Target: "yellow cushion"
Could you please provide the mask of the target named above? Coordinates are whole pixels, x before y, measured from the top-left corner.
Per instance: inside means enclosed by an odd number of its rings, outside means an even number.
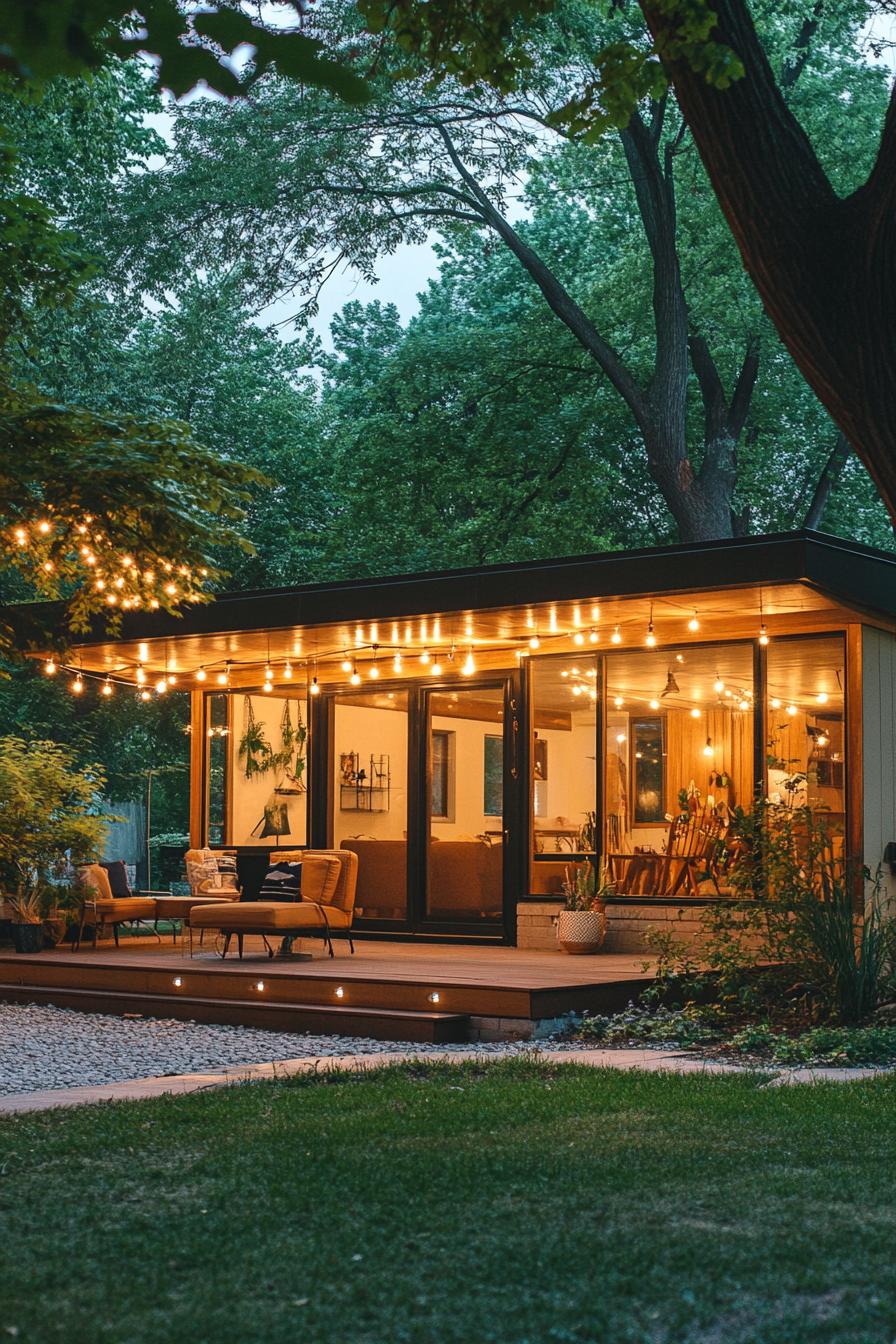
[[[131,897],[127,898],[98,898],[95,902],[96,917],[102,920],[125,921],[136,919],[152,920],[156,918],[157,903],[154,898]],[[93,912],[94,906],[88,907],[88,916]]]
[[[321,909],[317,904],[298,902],[270,902],[258,901],[208,905],[195,908],[190,913],[190,924],[194,929],[213,928],[229,932],[241,932],[276,930],[292,930],[304,928],[324,928],[324,921]],[[331,928],[348,928],[351,921],[347,913],[335,907],[322,907]]]
[[[341,869],[340,860],[334,856],[306,854],[302,861],[301,884],[301,895],[303,900],[315,902],[322,905],[330,904],[339,880]]]
[[[85,887],[90,888],[91,896],[99,900],[113,901],[113,896],[107,872],[99,863],[85,865],[79,870],[79,874]]]

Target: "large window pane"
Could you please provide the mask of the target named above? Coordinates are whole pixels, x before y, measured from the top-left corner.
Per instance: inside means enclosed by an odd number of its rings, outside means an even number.
[[[333,844],[356,851],[359,860],[356,914],[359,919],[405,920],[407,904],[407,791],[408,713],[407,692],[347,692],[336,697],[334,709],[333,798]]]
[[[229,763],[230,785],[226,844],[272,849],[301,847],[307,843],[307,793],[308,722],[306,699],[278,690],[272,693],[254,694],[231,693],[230,700]]]
[[[530,805],[532,842],[530,888],[533,893],[558,893],[561,887],[565,868],[577,857],[592,855],[595,847],[594,822],[596,799],[596,722],[599,693],[597,659],[587,654],[578,657],[533,659],[531,667],[532,709],[532,738],[530,746]]]
[[[844,641],[839,635],[775,640],[768,647],[767,764],[768,795],[770,800],[794,806],[810,806],[821,815],[826,814],[833,833],[843,834],[845,817]]]
[[[663,855],[690,850],[711,854],[711,839],[727,831],[736,808],[751,809],[755,790],[753,751],[754,694],[752,644],[723,644],[666,650],[644,649],[610,655],[606,662],[604,842],[607,855]],[[639,894],[666,894],[670,884],[684,895],[695,892],[696,881],[711,865],[694,863],[688,872],[685,864],[616,863],[613,871],[623,887],[629,875],[639,873]],[[689,830],[678,820],[685,815],[694,820]]]

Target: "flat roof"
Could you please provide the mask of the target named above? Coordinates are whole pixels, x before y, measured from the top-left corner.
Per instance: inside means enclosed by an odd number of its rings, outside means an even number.
[[[487,610],[505,606],[580,599],[605,600],[801,582],[852,607],[896,619],[896,555],[817,532],[803,531],[756,537],[522,562],[221,594],[212,603],[186,608],[181,616],[145,611],[124,614],[119,635],[111,638],[98,619],[92,632],[71,641],[73,647],[212,634],[330,625],[340,622],[409,618],[444,612]]]

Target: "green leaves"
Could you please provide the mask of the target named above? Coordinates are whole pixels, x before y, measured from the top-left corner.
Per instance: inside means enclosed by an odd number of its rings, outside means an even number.
[[[197,11],[183,0],[111,0],[0,0],[0,69],[25,84],[41,87],[59,75],[71,77],[99,69],[111,53],[126,57],[138,54],[149,56],[156,63],[158,84],[180,98],[202,83],[230,98],[247,92],[255,80],[275,66],[281,73],[313,87],[324,88],[351,103],[363,103],[368,95],[366,83],[345,64],[327,55],[319,41],[293,29],[255,23],[236,0],[220,0],[214,9]],[[254,60],[240,72],[228,59],[237,49],[247,45],[254,49]],[[282,6],[294,14],[293,6]]]

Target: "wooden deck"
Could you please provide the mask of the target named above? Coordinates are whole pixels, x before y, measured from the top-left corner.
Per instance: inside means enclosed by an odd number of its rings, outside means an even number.
[[[88,1011],[134,1013],[261,1026],[273,1029],[367,1036],[400,1040],[460,1040],[530,1035],[538,1022],[585,1010],[604,1011],[621,1008],[652,980],[640,957],[616,954],[570,957],[559,952],[528,951],[507,947],[357,941],[354,957],[340,941],[333,961],[316,949],[313,961],[269,960],[260,939],[250,938],[242,962],[232,953],[225,961],[209,949],[198,950],[191,960],[186,948],[133,939],[119,949],[112,946],[24,955],[0,950],[0,1000],[47,1002]]]

